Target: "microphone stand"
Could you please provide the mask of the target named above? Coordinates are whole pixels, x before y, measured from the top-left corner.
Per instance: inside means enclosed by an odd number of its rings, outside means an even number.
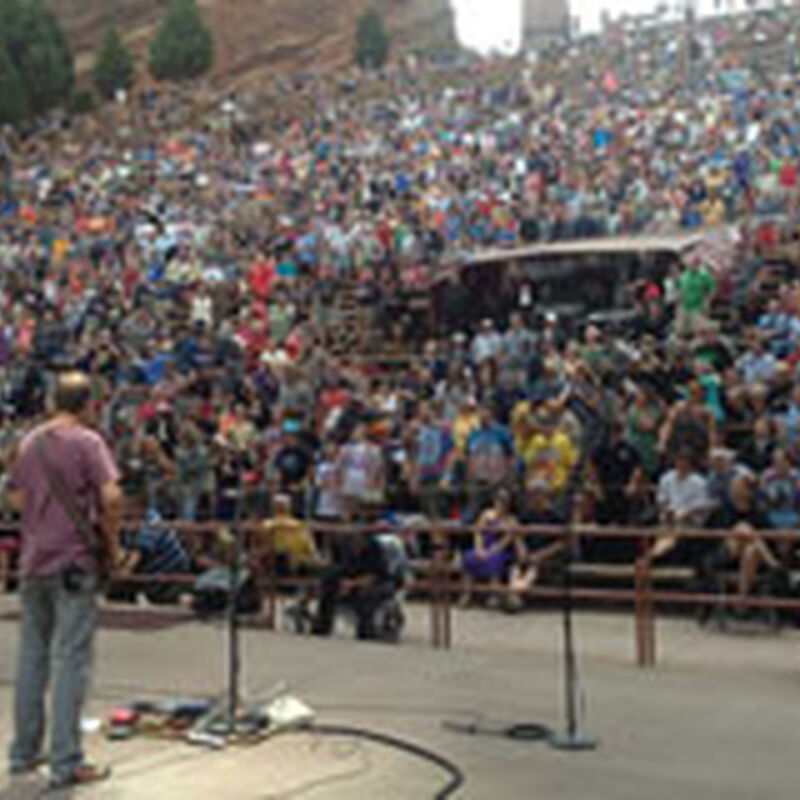
[[[566,723],[565,730],[552,736],[549,741],[552,748],[563,751],[587,751],[596,749],[598,745],[597,739],[579,730],[580,683],[574,633],[573,575],[572,568],[580,545],[574,528],[576,500],[584,472],[596,444],[606,438],[601,430],[593,430],[584,438],[581,455],[571,474],[567,489],[564,512],[567,530],[563,563],[563,591],[562,614],[564,683]]]
[[[234,546],[233,561],[230,568],[229,595],[226,619],[228,654],[228,684],[221,697],[196,724],[188,736],[188,742],[217,749],[243,741],[250,741],[276,731],[306,727],[314,720],[313,710],[289,693],[286,682],[280,681],[269,694],[257,700],[244,700],[240,690],[242,661],[238,599],[243,586],[245,550],[244,543],[244,467],[241,453],[236,452],[237,485],[233,519],[231,523]]]
[[[241,672],[240,622],[237,603],[241,587],[244,547],[242,523],[243,519],[244,489],[242,455],[238,452],[234,454],[236,470],[235,504],[231,530],[233,537],[233,557],[229,567],[228,600],[225,621],[227,636],[227,685],[219,699],[197,723],[190,735],[190,742],[206,745],[216,749],[224,747],[240,733],[247,733],[251,727],[241,714],[242,703],[240,690]]]
[[[513,740],[531,742],[546,741],[553,749],[572,752],[596,750],[598,740],[579,729],[579,699],[580,685],[574,635],[573,615],[572,568],[578,544],[572,521],[576,494],[587,460],[585,452],[574,469],[569,482],[564,506],[567,523],[567,536],[564,553],[563,600],[562,607],[566,728],[563,732],[555,732],[547,726],[535,722],[511,724],[488,723],[480,717],[469,722],[444,720],[443,727],[453,732],[474,735],[481,734],[505,737]]]
[[[549,742],[553,749],[564,751],[585,751],[597,749],[598,744],[597,739],[579,729],[578,715],[580,686],[574,636],[573,613],[573,584],[572,571],[577,545],[577,539],[570,521],[568,528],[564,559],[562,618],[564,662],[564,681],[566,724],[565,730],[550,737]]]
[[[564,505],[564,516],[567,526],[567,535],[563,560],[564,569],[562,614],[564,665],[564,679],[566,726],[565,731],[557,733],[538,723],[524,723],[509,725],[487,724],[480,718],[468,723],[446,720],[443,724],[447,730],[473,735],[480,734],[497,735],[520,741],[547,741],[552,748],[561,751],[591,751],[598,747],[598,740],[579,729],[579,703],[580,685],[573,624],[573,600],[572,567],[578,546],[578,542],[573,525],[575,500],[589,456],[592,444],[590,439],[584,442],[581,456],[572,471],[567,487]]]
[[[237,718],[239,712],[241,669],[240,625],[237,604],[242,573],[242,561],[244,550],[242,523],[244,502],[243,497],[244,489],[242,455],[238,451],[235,455],[236,461],[236,496],[232,529],[234,540],[234,555],[230,575],[230,589],[227,616],[228,642],[228,684],[226,726],[228,735],[233,735],[236,731]]]

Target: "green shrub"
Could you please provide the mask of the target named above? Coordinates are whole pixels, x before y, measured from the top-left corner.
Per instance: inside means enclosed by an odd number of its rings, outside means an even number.
[[[151,73],[156,80],[179,81],[198,77],[209,70],[213,63],[213,39],[200,14],[195,0],[171,0],[164,18],[160,24],[150,45],[149,54],[149,65]]]

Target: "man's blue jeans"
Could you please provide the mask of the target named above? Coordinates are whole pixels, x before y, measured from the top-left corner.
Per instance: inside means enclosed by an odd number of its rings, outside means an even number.
[[[81,739],[81,713],[88,685],[97,612],[96,603],[97,578],[93,575],[85,574],[77,577],[76,586],[67,589],[62,575],[25,580],[20,589],[22,614],[15,701],[15,737],[10,749],[10,766],[25,769],[41,757],[46,723],[45,700],[48,684],[52,683],[49,763],[53,778],[68,777],[84,760]]]

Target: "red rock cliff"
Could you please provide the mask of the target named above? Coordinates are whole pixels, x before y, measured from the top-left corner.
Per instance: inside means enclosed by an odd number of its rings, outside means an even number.
[[[449,0],[198,0],[214,34],[217,51],[215,71],[217,77],[235,79],[266,69],[281,71],[329,69],[351,63],[353,38],[357,17],[373,2],[384,12],[395,48],[424,47],[436,43],[452,44],[455,40],[453,16]],[[76,50],[79,67],[86,65],[106,26],[112,21],[131,45],[142,52],[150,36],[153,25],[168,0],[49,0],[51,7],[59,16]]]

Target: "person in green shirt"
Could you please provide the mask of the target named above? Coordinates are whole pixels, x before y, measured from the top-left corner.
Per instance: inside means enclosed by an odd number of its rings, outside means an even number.
[[[629,405],[626,416],[626,439],[636,450],[641,460],[645,473],[652,478],[658,474],[660,464],[659,441],[659,433],[664,417],[664,409],[654,388],[648,383],[643,383],[635,387],[633,398],[633,402]]]
[[[695,259],[687,263],[678,280],[677,288],[678,292],[678,299],[676,321],[676,335],[681,338],[687,338],[699,333],[708,325],[708,310],[711,299],[716,288],[716,282],[707,267]]]

